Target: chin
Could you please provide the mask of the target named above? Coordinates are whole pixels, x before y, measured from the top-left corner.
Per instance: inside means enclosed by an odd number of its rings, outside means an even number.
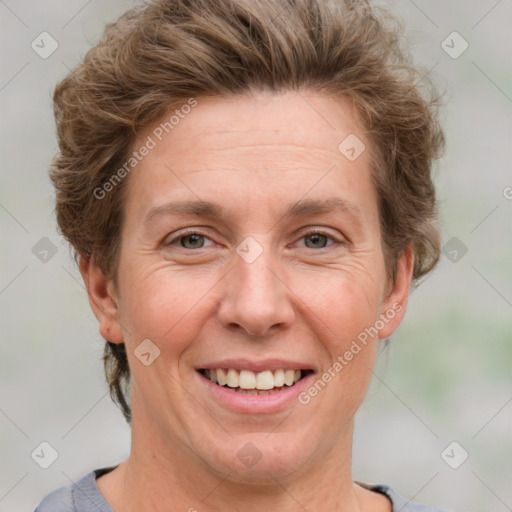
[[[229,480],[246,484],[275,484],[277,480],[285,479],[305,467],[315,451],[315,446],[310,437],[289,432],[275,433],[262,432],[258,433],[242,434],[229,438],[224,446],[219,446],[205,454],[205,458],[215,472],[222,474],[224,478],[228,475]]]

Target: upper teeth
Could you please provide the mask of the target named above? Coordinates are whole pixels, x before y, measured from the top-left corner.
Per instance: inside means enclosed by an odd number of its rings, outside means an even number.
[[[279,369],[274,371],[268,370],[256,373],[252,371],[244,370],[218,368],[214,369],[205,370],[205,376],[213,382],[215,382],[222,386],[226,385],[231,388],[269,390],[275,387],[281,387],[284,385],[291,386],[301,378],[301,370],[287,369]]]

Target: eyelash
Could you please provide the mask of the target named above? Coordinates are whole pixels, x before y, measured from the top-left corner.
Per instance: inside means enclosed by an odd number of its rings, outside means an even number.
[[[311,229],[301,234],[299,241],[310,236],[317,235],[325,236],[328,239],[333,243],[324,247],[317,249],[313,249],[311,250],[319,251],[335,244],[343,244],[346,242],[338,240],[328,233],[324,231],[316,229]],[[171,246],[185,238],[192,235],[197,235],[202,236],[211,240],[208,236],[195,229],[189,229],[182,232],[171,240],[170,242],[163,244],[166,246]],[[183,247],[179,247],[182,249],[192,251],[196,251],[205,247],[201,247],[198,249],[187,249]]]

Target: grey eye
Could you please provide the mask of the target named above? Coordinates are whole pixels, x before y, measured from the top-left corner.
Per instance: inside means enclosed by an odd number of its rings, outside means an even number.
[[[304,236],[305,246],[309,248],[322,248],[326,247],[329,237],[323,234],[319,233],[315,233]],[[310,240],[310,243],[307,241]]]
[[[180,238],[180,244],[183,248],[190,249],[195,249],[204,247],[205,238],[203,235],[197,234],[189,234]]]

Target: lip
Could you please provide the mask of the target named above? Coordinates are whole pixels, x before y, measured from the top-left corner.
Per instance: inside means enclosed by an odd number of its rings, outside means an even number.
[[[280,359],[268,359],[257,361],[240,358],[237,359],[228,359],[211,362],[197,367],[196,370],[205,369],[219,369],[217,368],[230,369],[247,370],[255,372],[261,372],[267,370],[274,371],[280,369],[292,369],[309,370],[314,371],[310,364],[303,362]]]
[[[267,395],[247,395],[233,391],[227,388],[214,383],[196,370],[196,374],[205,388],[207,394],[211,396],[216,403],[223,407],[239,413],[250,414],[269,414],[281,411],[295,402],[298,406],[298,395],[310,386],[312,381],[315,377],[316,373],[309,373],[294,385],[279,392]],[[211,368],[219,368],[224,366],[211,366]],[[237,368],[236,364],[227,368]],[[238,366],[241,369],[250,369],[245,368]],[[294,368],[300,368],[300,365]],[[267,365],[266,369],[270,369]],[[283,368],[282,366],[276,369]]]

